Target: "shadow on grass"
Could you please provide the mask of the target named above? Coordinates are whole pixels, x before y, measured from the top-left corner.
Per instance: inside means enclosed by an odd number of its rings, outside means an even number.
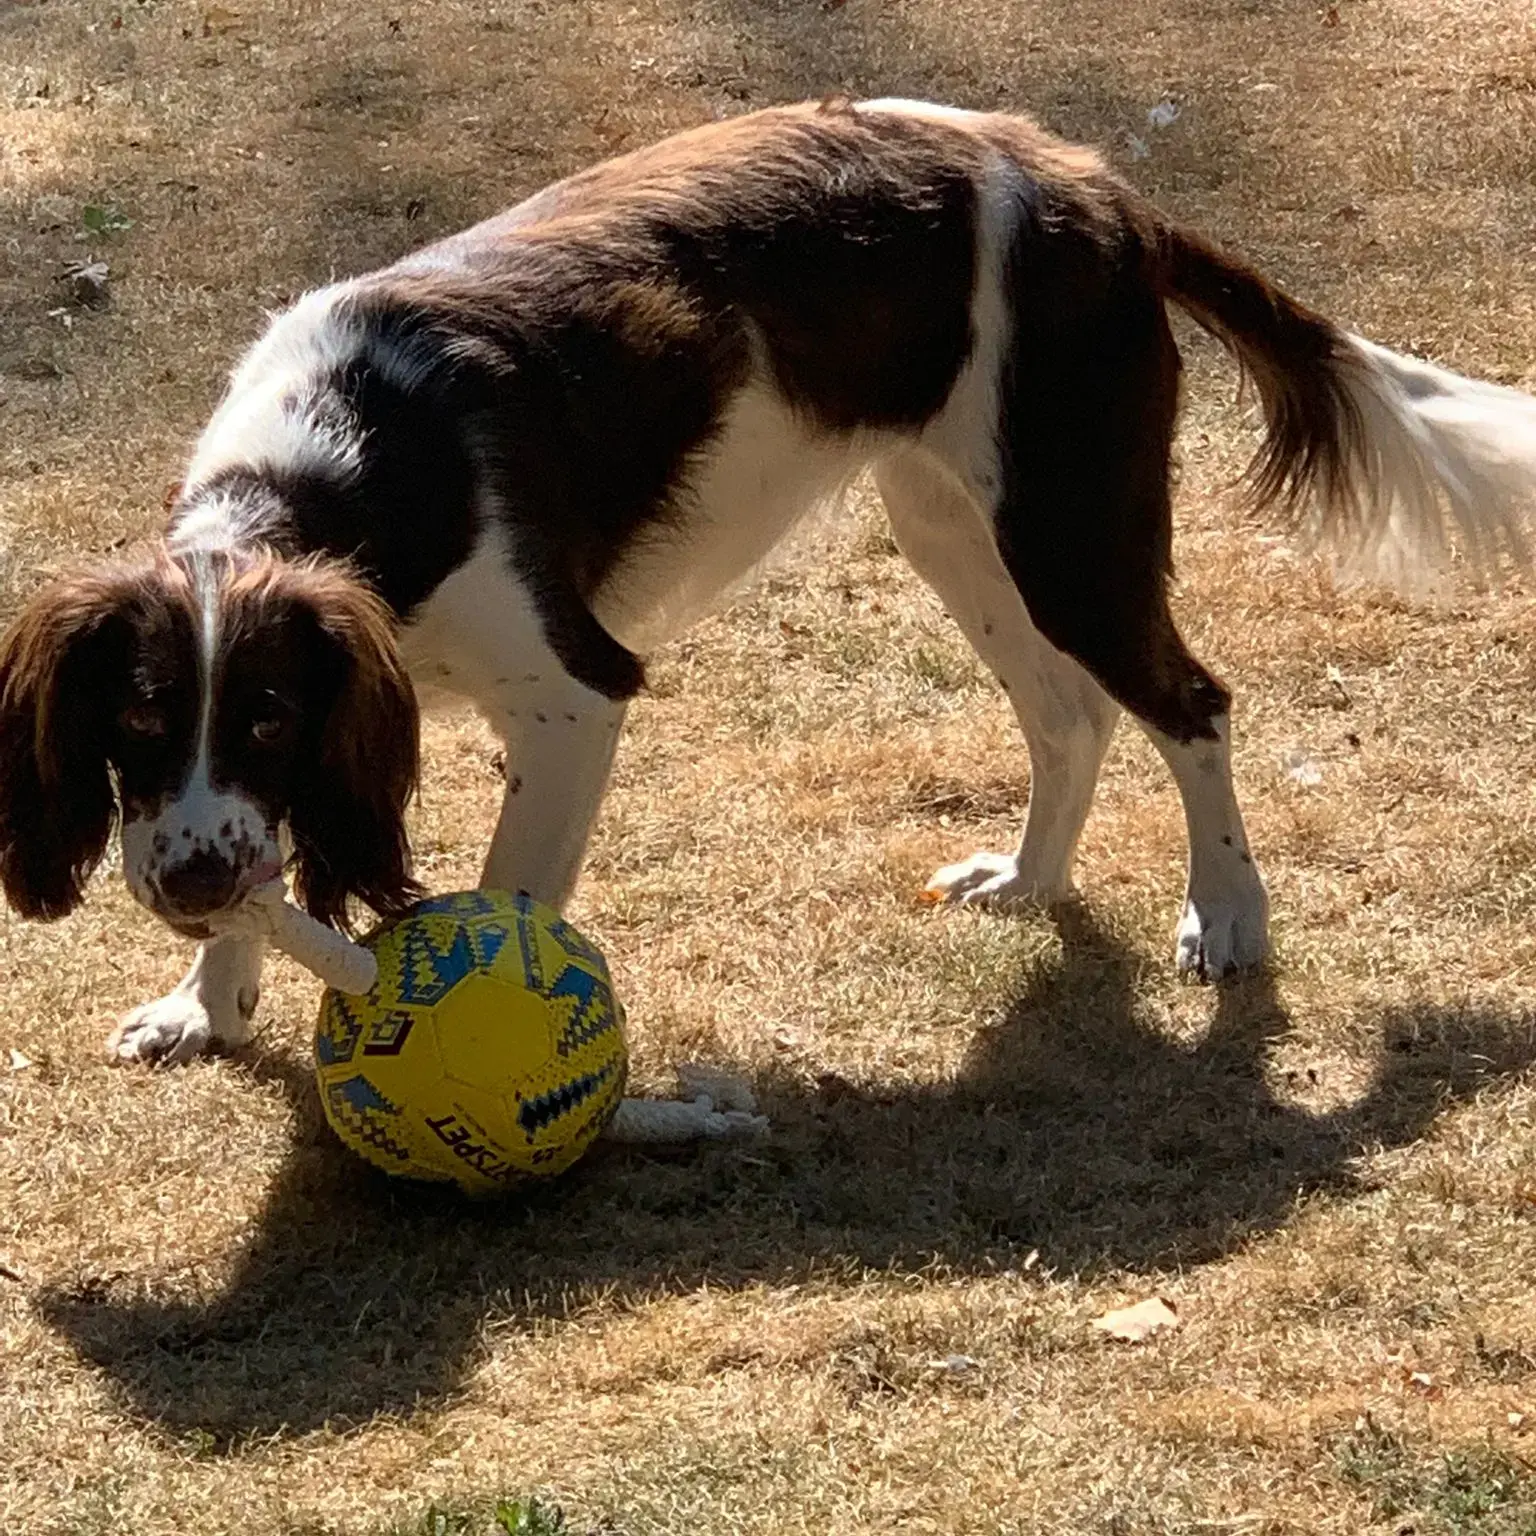
[[[957,1080],[941,1087],[760,1084],[776,1133],[761,1147],[692,1149],[663,1157],[603,1148],[571,1176],[518,1201],[478,1206],[374,1176],[327,1136],[305,1065],[284,1057],[253,1059],[252,1071],[284,1082],[306,1126],[275,1182],[249,1251],[225,1293],[202,1305],[108,1292],[55,1291],[38,1298],[42,1313],[117,1385],[129,1412],[219,1446],[410,1410],[453,1390],[471,1364],[484,1321],[518,1324],[561,1313],[572,1294],[603,1287],[636,1297],[671,1288],[778,1280],[814,1267],[911,1267],[936,1259],[957,1269],[988,1270],[1033,1249],[1055,1271],[1154,1270],[1217,1258],[1285,1221],[1301,1194],[1358,1189],[1353,1160],[1364,1147],[1409,1143],[1448,1105],[1536,1059],[1530,1021],[1422,1008],[1383,1016],[1381,1066],[1369,1090],[1350,1108],[1315,1116],[1276,1098],[1263,1066],[1269,1042],[1289,1025],[1264,977],[1223,988],[1213,1026],[1197,1046],[1172,1042],[1137,1015],[1136,958],[1078,910],[1063,914],[1063,954],[1026,977],[1019,1000],[979,1036]]]

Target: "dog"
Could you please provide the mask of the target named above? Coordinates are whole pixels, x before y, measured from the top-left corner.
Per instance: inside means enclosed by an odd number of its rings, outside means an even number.
[[[1008,693],[1029,747],[1030,797],[1021,846],[940,869],[934,888],[948,900],[1006,908],[1068,896],[1075,850],[1118,712],[1134,715],[1173,772],[1188,823],[1189,869],[1176,964],[1206,980],[1265,959],[1268,904],[1230,781],[1228,692],[1187,650],[1170,616],[1170,460],[1181,368],[1167,313],[1174,305],[1228,345],[1257,389],[1267,428],[1249,475],[1255,501],[1291,507],[1301,531],[1356,560],[1410,572],[1442,558],[1452,541],[1478,558],[1520,549],[1523,508],[1536,484],[1536,399],[1442,371],[1349,334],[1141,199],[1096,157],[1023,119],[896,100],[832,101],[769,110],[698,128],[572,176],[509,211],[372,273],[308,293],[245,356],[191,456],[164,540],[151,553],[58,581],[27,603],[0,646],[0,884],[21,915],[51,919],[74,908],[119,819],[125,877],[138,900],[202,947],[181,985],[123,1018],[109,1046],[122,1060],[175,1061],[247,1039],[258,996],[263,944],[239,920],[244,897],[286,869],[311,914],[341,926],[353,900],[392,915],[416,896],[402,815],[418,781],[418,693],[472,701],[506,743],[506,790],[482,880],[560,906],[569,896],[646,656],[750,573],[807,512],[870,467],[898,542]]]

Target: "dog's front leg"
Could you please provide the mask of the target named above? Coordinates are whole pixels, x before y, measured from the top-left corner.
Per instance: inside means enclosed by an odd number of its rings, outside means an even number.
[[[172,992],[125,1014],[108,1039],[108,1052],[120,1061],[183,1062],[216,1046],[230,1047],[250,1039],[252,1021],[259,998],[261,966],[266,940],[252,933],[241,932],[219,936],[201,945],[188,973]]]
[[[568,898],[578,876],[590,829],[606,787],[626,708],[567,680],[566,684],[512,710],[487,715],[506,745],[506,786],[503,805],[482,875],[482,888],[525,893],[559,910]]]

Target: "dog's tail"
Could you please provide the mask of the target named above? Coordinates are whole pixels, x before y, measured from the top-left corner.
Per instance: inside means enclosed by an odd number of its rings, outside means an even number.
[[[1255,502],[1285,504],[1314,542],[1331,550],[1345,567],[1409,585],[1445,563],[1454,547],[1474,566],[1487,569],[1504,553],[1526,559],[1530,516],[1536,509],[1536,399],[1513,389],[1474,381],[1354,337],[1286,295],[1251,267],[1154,214],[1149,244],[1158,291],[1229,346],[1256,387],[1267,423],[1265,438],[1246,474]]]

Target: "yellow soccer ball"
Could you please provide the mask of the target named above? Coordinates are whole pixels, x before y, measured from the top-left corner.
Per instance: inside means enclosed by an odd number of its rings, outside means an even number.
[[[477,891],[432,897],[362,941],[378,956],[379,980],[365,997],[325,992],[316,1030],[315,1057],[320,1097],[330,1126],[349,1147],[389,1173],[430,1180],[452,1180],[471,1193],[493,1193],[525,1179],[556,1175],[574,1164],[608,1122],[622,1098],[628,1063],[622,1016],[602,954],[556,912],[522,895]]]

